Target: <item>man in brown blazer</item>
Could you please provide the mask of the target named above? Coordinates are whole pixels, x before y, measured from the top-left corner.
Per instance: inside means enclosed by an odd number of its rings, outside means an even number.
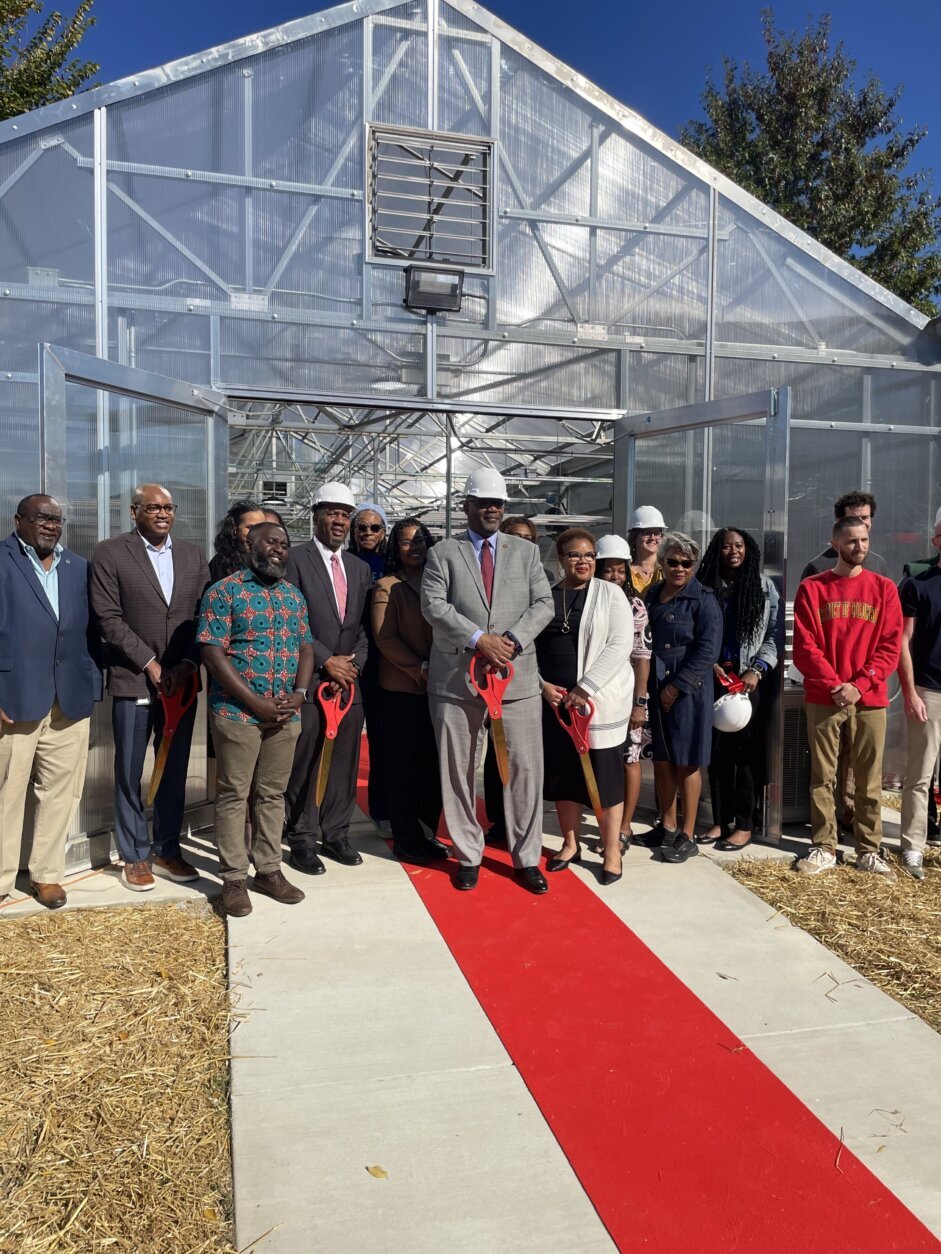
[[[119,852],[124,861],[123,882],[132,891],[147,891],[154,887],[153,871],[178,883],[198,879],[198,872],[181,858],[179,839],[182,825],[189,754],[196,707],[191,705],[173,736],[164,774],[154,802],[152,847],[140,788],[146,750],[152,736],[158,745],[163,732],[163,711],[158,692],[174,693],[199,668],[196,623],[202,595],[210,580],[204,553],[195,545],[171,537],[176,508],[169,492],[157,484],[142,484],[132,494],[131,513],[135,529],[97,545],[91,560],[90,603],[107,650],[108,690],[113,698],[112,725],[115,744],[115,830]]]
[[[348,486],[333,481],[320,488],[314,503],[314,540],[290,549],[285,578],[299,588],[306,598],[315,659],[314,679],[301,710],[302,726],[286,796],[286,838],[291,848],[291,865],[310,874],[322,874],[326,869],[316,850],[318,835],[322,837],[322,853],[347,866],[360,865],[362,857],[349,843],[348,830],[355,801],[357,773],[364,716],[358,680],[367,657],[367,643],[362,621],[366,593],[373,580],[368,564],[343,550],[356,502]],[[324,738],[324,723],[315,690],[325,681],[345,690],[355,684],[354,704],[341,723],[334,748],[326,792],[321,807],[316,806],[315,780]]]

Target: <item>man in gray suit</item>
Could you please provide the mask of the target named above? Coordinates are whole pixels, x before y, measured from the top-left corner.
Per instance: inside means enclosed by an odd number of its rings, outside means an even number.
[[[434,631],[428,679],[431,715],[438,744],[444,797],[444,814],[459,864],[453,883],[464,892],[476,887],[485,838],[476,814],[475,779],[486,718],[485,703],[468,684],[469,664],[476,650],[494,670],[512,662],[516,674],[504,697],[503,719],[510,762],[510,781],[504,795],[508,843],[519,882],[532,893],[544,893],[548,887],[540,869],[543,767],[539,686],[533,640],[553,616],[552,594],[534,544],[499,532],[507,495],[506,485],[499,473],[485,468],[472,474],[466,482],[464,508],[469,523],[466,536],[437,543],[429,553],[422,583],[422,612]]]

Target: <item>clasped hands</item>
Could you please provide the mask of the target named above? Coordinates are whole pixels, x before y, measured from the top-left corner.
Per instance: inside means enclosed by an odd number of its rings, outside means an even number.
[[[569,691],[560,686],[545,682],[542,689],[543,697],[551,707],[556,708],[561,707],[565,708],[584,707],[591,699],[589,694],[584,690],[576,686]]]

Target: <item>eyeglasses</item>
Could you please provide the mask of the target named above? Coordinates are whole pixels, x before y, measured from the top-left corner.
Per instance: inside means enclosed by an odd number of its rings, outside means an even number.
[[[503,509],[505,505],[504,501],[500,499],[490,498],[481,498],[469,497],[468,500],[473,502],[477,508],[482,510],[494,508]]]
[[[573,551],[562,554],[563,559],[572,560],[587,560],[592,562],[596,560],[596,553],[592,552],[585,553]]]
[[[666,565],[674,569],[679,568],[688,569],[692,568],[696,563],[690,559],[666,558]]]
[[[356,531],[359,533],[378,533],[384,530],[382,523],[374,524],[356,524]]]
[[[172,515],[176,509],[176,504],[145,504],[147,505],[138,504],[134,508],[148,515],[153,516],[164,513]]]
[[[647,529],[641,531],[640,535],[648,537],[659,537],[663,535],[663,529]]]
[[[45,513],[38,513],[24,520],[35,525],[47,524],[58,527],[62,527],[66,521],[64,516]]]

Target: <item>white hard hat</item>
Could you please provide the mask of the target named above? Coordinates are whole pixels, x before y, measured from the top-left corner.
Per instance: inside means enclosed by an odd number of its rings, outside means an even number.
[[[348,506],[352,511],[356,506],[355,497],[348,486],[337,481],[331,481],[323,484],[316,492],[312,503],[313,509],[322,504],[334,504]]]
[[[666,524],[662,514],[655,506],[643,505],[636,508],[631,515],[628,526],[629,530],[650,528],[651,529],[666,529]]]
[[[631,553],[628,541],[617,535],[605,535],[599,539],[596,545],[596,556],[599,561],[607,559],[623,560],[627,562],[631,562]]]
[[[715,730],[722,732],[734,732],[741,731],[750,721],[752,714],[752,705],[747,695],[743,692],[724,694],[715,701],[713,709],[713,726]]]
[[[482,499],[498,499],[505,502],[508,497],[507,486],[501,474],[490,468],[481,468],[472,472],[466,481],[464,489],[465,497],[470,496]]]

